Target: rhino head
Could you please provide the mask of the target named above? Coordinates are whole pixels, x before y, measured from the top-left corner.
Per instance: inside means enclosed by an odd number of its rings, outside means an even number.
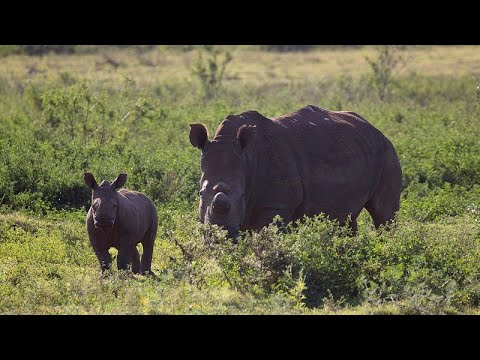
[[[125,183],[127,179],[127,174],[121,174],[111,183],[105,180],[99,185],[97,183],[94,177],[91,173],[84,173],[84,180],[87,186],[92,189],[91,210],[93,217],[93,223],[96,228],[106,228],[114,226],[116,218],[118,206],[118,200],[117,189],[121,188]]]
[[[202,124],[190,124],[190,141],[192,145],[202,151],[199,212],[201,222],[205,224],[216,224],[228,231],[228,236],[236,242],[240,228],[245,218],[246,204],[247,163],[246,156],[255,135],[255,126],[241,125],[233,136],[219,136],[210,141],[208,139],[207,129]]]

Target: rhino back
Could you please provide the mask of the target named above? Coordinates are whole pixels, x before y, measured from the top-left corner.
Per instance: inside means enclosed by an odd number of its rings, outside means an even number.
[[[123,189],[118,192],[119,200],[118,218],[115,225],[118,226],[119,233],[123,232],[127,232],[138,241],[139,241],[150,228],[157,220],[157,216],[156,209],[152,201],[145,195],[139,192]]]
[[[294,168],[302,188],[303,196],[300,213],[314,214],[322,211],[337,215],[359,211],[373,192],[380,178],[385,160],[385,137],[373,126],[357,114],[350,112],[340,112],[329,111],[312,106],[307,106],[293,113],[272,119],[277,126],[277,134],[274,138],[285,145],[276,146],[281,150],[282,156],[289,157],[290,161],[282,161],[289,164],[290,168]],[[282,171],[271,171],[269,175],[273,178],[278,178],[282,176]],[[289,182],[295,182],[295,178],[291,178]]]

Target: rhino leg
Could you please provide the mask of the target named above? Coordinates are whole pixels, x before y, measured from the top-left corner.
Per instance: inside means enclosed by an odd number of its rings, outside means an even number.
[[[157,228],[157,224],[154,220],[154,224],[150,230],[146,233],[144,237],[141,241],[143,249],[141,261],[141,273],[145,275],[154,275],[151,269],[151,266],[153,254],[154,243],[156,236]]]
[[[402,184],[402,175],[400,165],[395,155],[391,152],[389,156],[379,184],[376,190],[365,206],[372,218],[376,228],[386,224],[394,220],[396,213],[399,209],[400,196]]]
[[[108,250],[109,250],[108,246],[105,243],[105,242],[92,235],[89,235],[89,238],[100,265],[102,273],[111,268],[112,259],[110,254]]]
[[[275,216],[278,215],[282,218],[284,224],[285,224],[291,221],[291,214],[292,212],[288,209],[282,208],[284,209],[272,208],[263,208],[256,217],[256,224],[255,228],[260,229],[270,224]],[[275,223],[281,229],[283,229],[282,223]]]
[[[104,249],[101,250],[96,252],[98,260],[100,264],[101,270],[102,273],[110,269],[111,268],[112,260],[110,253],[109,254],[108,250],[102,250]]]
[[[358,214],[352,214],[351,217],[347,216],[342,216],[336,217],[336,218],[341,226],[348,226],[351,230],[354,235],[358,231],[358,227],[357,220]],[[328,217],[331,219],[335,219],[335,217]]]
[[[360,211],[353,213],[351,215],[344,217],[338,219],[340,224],[343,225],[348,225],[353,235],[355,235],[358,231],[358,226],[357,219],[360,213]]]
[[[110,269],[111,268],[112,260],[110,253],[107,251],[100,253],[102,254],[97,254],[98,259],[100,263],[102,273]]]
[[[132,253],[132,272],[136,274],[139,274],[140,272],[141,263],[140,262],[140,256],[137,248],[135,247],[134,246]]]
[[[385,225],[390,222],[394,220],[395,214],[399,209],[399,202],[398,197],[385,189],[373,195],[371,199],[367,203],[365,207],[370,214],[373,220],[374,224],[377,229],[382,225]]]
[[[153,241],[147,241],[142,244],[143,246],[143,250],[141,262],[141,273],[145,275],[146,274],[154,274],[151,270],[151,265],[153,254]]]
[[[126,241],[124,241],[123,244],[120,241],[121,244],[118,250],[117,263],[117,269],[120,270],[128,270],[128,266],[132,263],[133,250],[134,246],[133,246]]]

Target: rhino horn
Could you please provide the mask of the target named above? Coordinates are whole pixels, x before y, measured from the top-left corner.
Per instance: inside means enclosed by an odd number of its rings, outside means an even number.
[[[227,214],[230,209],[231,205],[229,200],[227,196],[222,192],[218,192],[215,196],[212,203],[212,211],[218,214]]]

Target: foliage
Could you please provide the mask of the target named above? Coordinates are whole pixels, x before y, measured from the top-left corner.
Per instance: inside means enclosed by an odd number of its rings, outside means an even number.
[[[391,86],[393,83],[393,74],[395,69],[402,63],[403,59],[401,51],[405,47],[394,45],[384,45],[377,48],[378,53],[374,59],[366,57],[366,60],[370,66],[372,71],[372,81],[374,86],[377,90],[380,100],[383,102],[390,92]]]
[[[222,51],[217,47],[210,45],[206,45],[198,52],[198,56],[191,69],[192,74],[199,79],[201,86],[203,97],[206,99],[210,99],[217,95],[220,88],[221,88],[227,64],[232,60],[232,56],[229,51]],[[203,51],[207,53],[207,58],[205,61],[204,58]]]

